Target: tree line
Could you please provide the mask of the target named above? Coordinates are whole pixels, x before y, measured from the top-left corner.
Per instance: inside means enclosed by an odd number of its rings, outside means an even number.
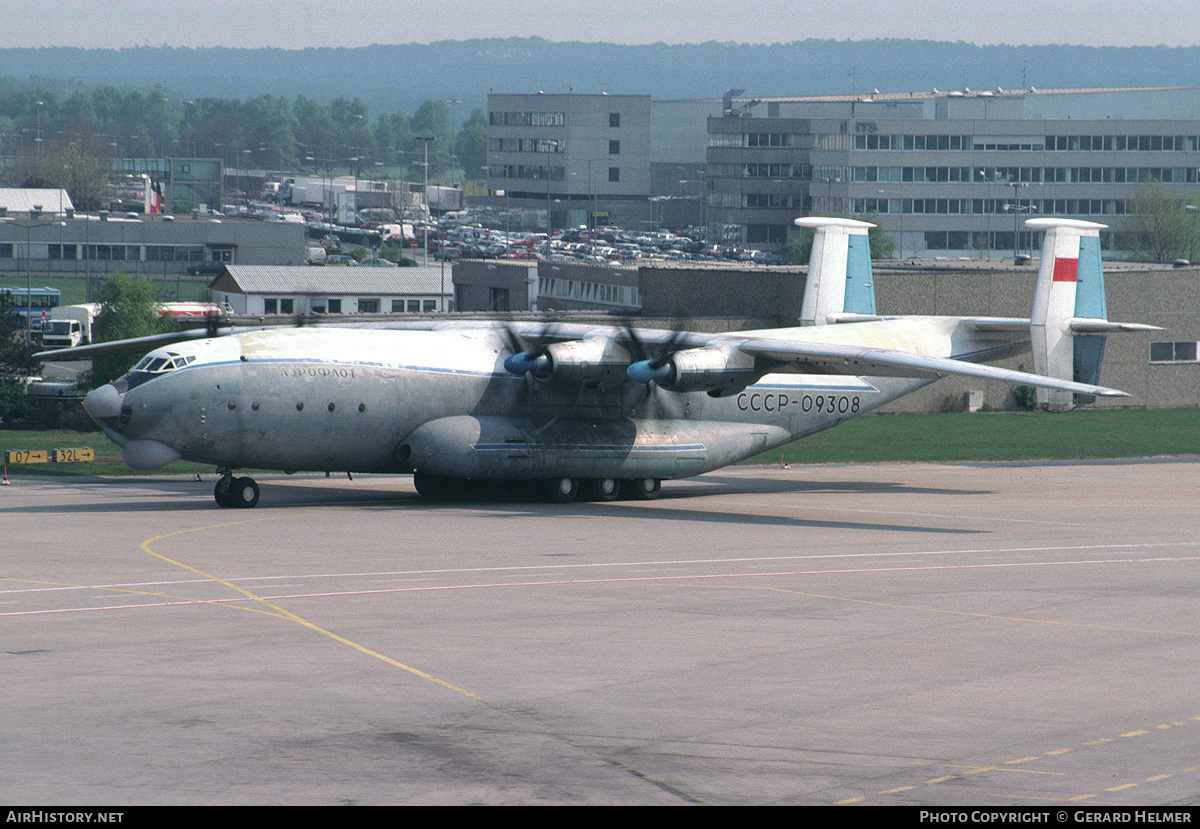
[[[4,176],[8,185],[65,187],[78,207],[90,208],[98,194],[93,193],[102,158],[220,157],[231,168],[418,178],[424,177],[425,137],[434,139],[427,150],[431,180],[481,178],[486,160],[486,115],[480,107],[469,113],[457,112],[455,101],[425,101],[413,112],[371,113],[359,98],[338,97],[326,104],[301,95],[292,100],[265,94],[243,100],[228,98],[171,99],[160,86],[149,91],[76,86],[53,80],[14,81],[0,78],[0,157],[6,160]]]

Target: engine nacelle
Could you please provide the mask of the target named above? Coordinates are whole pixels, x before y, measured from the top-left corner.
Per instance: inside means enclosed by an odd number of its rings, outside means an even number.
[[[707,391],[711,396],[718,397],[738,392],[759,379],[763,372],[756,369],[755,359],[734,348],[703,347],[703,348],[685,349],[672,354],[663,368],[667,369],[656,382],[665,389],[678,392]]]
[[[580,384],[591,386],[618,384],[624,381],[626,369],[629,363],[629,353],[617,343],[606,339],[582,339],[553,344],[546,347],[544,354],[546,360],[539,359],[531,373],[538,379]]]

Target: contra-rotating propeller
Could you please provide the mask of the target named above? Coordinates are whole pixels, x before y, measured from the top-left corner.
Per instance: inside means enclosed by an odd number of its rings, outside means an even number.
[[[531,374],[535,377],[543,377],[547,375],[551,367],[550,359],[547,353],[547,346],[556,339],[552,334],[553,323],[547,323],[540,332],[527,340],[511,325],[504,325],[503,329],[511,355],[504,360],[504,368],[512,374],[519,376]]]
[[[635,360],[626,370],[627,376],[632,380],[647,385],[651,382],[661,385],[669,383],[674,373],[669,360],[685,337],[679,328],[672,329],[669,336],[660,346],[656,355],[652,357],[644,342],[627,319],[623,323],[629,343],[629,349]]]

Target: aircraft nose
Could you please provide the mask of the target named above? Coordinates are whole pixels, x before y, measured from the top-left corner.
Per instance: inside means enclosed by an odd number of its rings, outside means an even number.
[[[120,416],[123,398],[114,385],[110,383],[91,391],[85,398],[82,404],[87,414],[96,421],[102,421],[108,418],[116,418]]]

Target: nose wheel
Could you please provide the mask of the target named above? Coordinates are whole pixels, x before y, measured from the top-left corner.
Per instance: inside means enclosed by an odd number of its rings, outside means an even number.
[[[235,477],[227,472],[217,482],[214,489],[214,497],[219,507],[226,508],[251,508],[257,505],[260,494],[259,485],[250,477]]]

